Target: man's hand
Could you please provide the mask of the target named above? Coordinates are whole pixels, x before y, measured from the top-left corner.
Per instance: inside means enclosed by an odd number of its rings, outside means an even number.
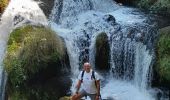
[[[96,96],[95,100],[99,100],[99,95],[96,95]]]
[[[75,94],[78,94],[78,92],[77,90]]]

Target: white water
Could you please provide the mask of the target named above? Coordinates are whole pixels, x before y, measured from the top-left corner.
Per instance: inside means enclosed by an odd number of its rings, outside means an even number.
[[[11,31],[15,28],[21,26],[25,24],[36,24],[34,25],[40,24],[47,25],[47,20],[44,14],[40,8],[39,7],[37,3],[31,0],[10,0],[10,2],[4,13],[2,14],[0,24],[0,58],[0,88],[1,93],[0,96],[0,100],[3,100],[4,96],[5,85],[6,77],[3,71],[3,59],[5,55],[5,53],[7,41]]]
[[[149,55],[149,51],[147,49],[146,51],[146,46],[142,45],[144,44],[138,43],[136,46],[136,54],[135,65],[136,63],[135,67],[136,65],[135,70],[135,75],[134,79],[135,85],[139,86],[141,89],[146,89],[149,83],[148,83],[147,79],[149,79],[149,74],[147,73],[151,73],[149,71],[149,67],[142,67],[145,66],[150,66],[151,60],[152,62],[153,57]]]
[[[89,50],[89,60],[95,68],[95,61],[94,57],[95,53],[95,40],[97,35],[101,32],[106,32],[109,38],[110,45],[111,49],[111,64],[112,68],[108,76],[103,76],[102,81],[103,79],[101,91],[102,98],[115,98],[115,100],[155,100],[154,94],[149,91],[153,91],[151,90],[149,85],[150,79],[150,65],[153,58],[152,56],[146,48],[147,46],[142,43],[136,41],[135,37],[142,38],[142,32],[148,33],[149,32],[139,30],[143,28],[142,26],[149,25],[146,23],[146,17],[140,13],[136,13],[136,10],[134,9],[116,5],[112,0],[56,0],[51,16],[51,20],[50,24],[53,30],[54,30],[61,36],[65,39],[66,44],[68,51],[71,65],[73,84],[70,90],[74,91],[74,87],[76,78],[79,72],[79,65],[82,61],[83,56],[81,55],[86,48]],[[138,31],[131,34],[135,34],[134,37],[129,38],[128,39],[128,34],[129,30],[134,27],[139,27],[136,25],[140,25],[139,28],[134,28]],[[116,24],[113,20],[109,21],[106,21],[109,14],[114,16],[116,20]],[[123,66],[124,69],[119,69],[120,66]],[[120,74],[122,70],[125,74]],[[119,74],[123,77],[121,79]],[[116,71],[112,74],[112,71]],[[104,73],[99,73],[102,75]],[[89,46],[86,44],[89,43]]]
[[[123,8],[119,9],[115,10],[117,11],[111,12],[109,13],[111,14],[115,17],[117,22],[124,24],[130,24],[141,23],[142,24],[145,20],[145,16],[138,14],[140,15],[134,15],[136,14],[128,13],[133,9],[131,8]]]
[[[154,99],[153,98],[148,91],[142,91],[137,88],[139,87],[137,87],[130,82],[122,80],[122,81],[114,79],[111,79],[107,85],[102,89],[103,97],[103,98],[107,98],[111,97],[115,99],[116,100],[156,100]]]

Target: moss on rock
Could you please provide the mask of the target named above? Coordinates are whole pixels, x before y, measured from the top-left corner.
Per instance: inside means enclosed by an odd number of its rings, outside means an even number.
[[[157,46],[157,64],[156,71],[159,75],[158,76],[160,77],[159,82],[160,80],[160,85],[163,86],[170,88],[169,83],[170,85],[170,27],[165,27],[167,28],[164,28],[159,31],[160,33],[160,35]]]
[[[114,0],[120,3],[122,3],[126,5],[132,5],[145,10],[148,11],[152,12],[150,13],[162,14],[160,15],[165,15],[169,16],[170,14],[170,0]]]
[[[104,33],[101,33],[97,36],[96,41],[96,51],[95,60],[95,64],[96,68],[104,70],[108,70],[110,67],[109,59],[110,57],[109,58],[110,53],[110,49],[109,45],[108,38],[107,34],[103,32]]]
[[[69,87],[70,85],[70,81],[68,77],[67,78],[67,74],[69,74],[69,69],[70,67],[68,62],[69,62],[68,56],[63,42],[59,36],[58,36],[52,31],[48,28],[46,28],[42,26],[25,26],[14,30],[10,35],[8,42],[7,52],[6,57],[4,61],[5,68],[8,74],[7,89],[7,93],[12,100],[25,100],[41,100],[58,99],[60,96],[65,95],[66,91]],[[67,83],[64,79],[68,80]],[[64,75],[66,76],[61,76]],[[65,83],[64,85],[62,84]]]
[[[154,13],[166,15],[170,15],[170,1],[168,0],[140,0],[138,3],[138,7],[143,8],[150,11],[152,13]]]

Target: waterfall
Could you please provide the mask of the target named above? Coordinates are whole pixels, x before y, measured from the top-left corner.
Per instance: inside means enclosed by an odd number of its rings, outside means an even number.
[[[40,8],[39,7],[37,3],[31,0],[24,0],[26,1],[20,0],[10,0],[10,2],[8,6],[4,12],[1,17],[0,24],[0,49],[0,84],[0,100],[4,100],[5,85],[6,81],[6,74],[3,67],[3,59],[5,55],[6,46],[8,38],[10,34],[9,33],[14,29],[17,27],[21,26],[25,24],[31,24],[35,25],[40,24],[47,25],[47,20],[44,14]]]
[[[82,68],[82,63],[85,59],[90,61],[90,62],[95,70],[95,58],[94,60],[95,52],[95,40],[99,33],[104,32],[107,34],[109,40],[110,50],[110,60],[111,68],[108,75],[102,76],[102,83],[101,90],[102,98],[115,98],[115,100],[156,100],[153,93],[151,88],[149,85],[151,76],[150,75],[152,64],[154,57],[153,48],[154,50],[154,41],[156,33],[153,23],[150,23],[148,18],[143,13],[136,9],[117,5],[113,0],[55,0],[55,4],[51,13],[50,18],[49,24],[54,31],[59,35],[64,38],[69,56],[71,67],[73,85],[70,90],[74,91],[74,87],[78,74]],[[48,25],[47,20],[40,8],[38,7],[37,3],[31,0],[11,0],[9,5],[5,11],[1,18],[0,25],[0,48],[1,46],[0,55],[1,56],[0,63],[0,86],[1,95],[0,99],[4,100],[3,99],[4,93],[6,77],[5,72],[3,68],[3,60],[5,53],[6,46],[9,34],[14,28],[21,26],[25,24],[39,24]],[[104,71],[98,74],[103,75]]]
[[[95,58],[94,60],[95,52],[95,43],[96,37],[100,32],[105,32],[109,38],[110,48],[111,52],[110,59],[111,68],[109,72],[107,72],[111,75],[102,76],[104,81],[102,84],[101,93],[103,98],[107,98],[112,97],[117,99],[115,100],[155,100],[154,94],[151,93],[152,89],[149,85],[151,78],[150,74],[151,72],[152,62],[154,58],[153,47],[154,49],[154,40],[157,33],[153,23],[151,23],[146,15],[136,9],[117,5],[113,0],[55,0],[55,4],[53,8],[52,12],[50,16],[50,26],[65,40],[70,60],[72,73],[73,85],[71,88],[74,92],[74,87],[77,76],[79,72],[82,68],[82,63],[84,59],[88,59],[92,65],[95,70]],[[103,74],[101,71],[99,74]]]

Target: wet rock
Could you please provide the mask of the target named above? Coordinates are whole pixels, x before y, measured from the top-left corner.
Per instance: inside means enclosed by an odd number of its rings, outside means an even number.
[[[14,26],[23,21],[25,18],[20,15],[17,15],[13,18]]]
[[[109,44],[108,37],[106,33],[101,33],[97,36],[96,41],[96,50],[95,61],[95,65],[97,69],[105,70],[109,70],[110,66],[109,60],[110,56],[110,49]]]
[[[114,25],[116,20],[115,21],[115,17],[109,14],[107,16],[106,14],[103,18],[103,19],[113,25]]]
[[[46,16],[47,16],[48,18],[51,13],[52,9],[54,5],[54,1],[56,0],[34,0],[37,1],[41,1],[41,3],[39,3],[40,7],[43,11]]]

